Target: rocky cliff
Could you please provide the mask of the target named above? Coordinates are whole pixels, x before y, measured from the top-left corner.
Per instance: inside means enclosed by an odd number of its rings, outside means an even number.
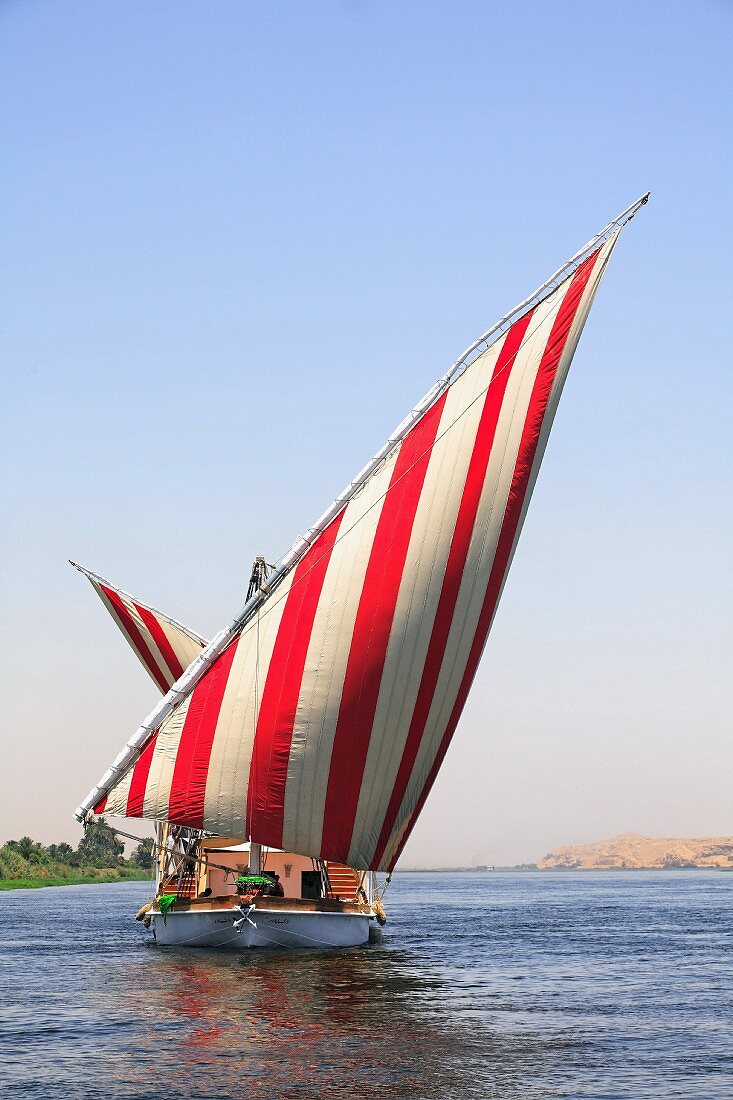
[[[626,833],[608,840],[581,845],[556,847],[537,863],[539,869],[573,869],[577,870],[663,868],[688,867],[733,868],[733,837],[716,837],[685,839],[679,838],[653,838],[633,833]]]

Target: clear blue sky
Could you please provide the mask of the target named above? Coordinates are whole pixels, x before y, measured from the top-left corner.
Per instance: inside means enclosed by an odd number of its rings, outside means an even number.
[[[0,769],[0,838],[27,832],[47,841],[79,836],[70,813],[155,700],[155,692],[83,580],[64,563],[70,555],[201,630],[212,632],[241,604],[254,554],[274,560],[319,513],[462,348],[642,191],[653,199],[622,236],[580,346],[494,632],[453,750],[404,858],[407,863],[533,860],[552,844],[594,839],[630,828],[662,835],[730,833],[731,373],[729,352],[733,5],[726,3],[136,3],[5,0],[0,9],[3,434],[3,763]]]

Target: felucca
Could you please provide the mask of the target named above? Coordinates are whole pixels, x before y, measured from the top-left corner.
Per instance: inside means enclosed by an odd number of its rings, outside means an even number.
[[[474,342],[405,418],[382,448],[274,568],[257,559],[244,608],[210,642],[89,571],[85,572],[164,696],[75,812],[82,823],[102,813],[156,822],[156,898],[144,916],[158,943],[207,947],[343,947],[365,943],[375,920],[384,918],[377,872],[391,874],[424,805],[456,729],[497,608],[564,384],[581,332],[620,230],[649,198],[646,194],[621,213],[533,293]]]

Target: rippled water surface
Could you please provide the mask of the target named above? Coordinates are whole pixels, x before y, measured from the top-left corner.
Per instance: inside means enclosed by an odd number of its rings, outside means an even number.
[[[390,918],[381,943],[343,952],[250,952],[242,955],[155,948],[132,916],[148,895],[145,882],[0,893],[0,1025],[0,1088],[19,1097],[269,1097],[460,1097],[733,1098],[733,874],[705,872],[579,874],[398,874],[386,898]]]

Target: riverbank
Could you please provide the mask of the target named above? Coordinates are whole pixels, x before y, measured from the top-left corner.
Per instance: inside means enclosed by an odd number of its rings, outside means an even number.
[[[75,869],[71,869],[68,875],[54,875],[14,879],[0,879],[0,891],[8,891],[20,889],[36,889],[45,887],[98,884],[118,882],[147,880],[150,872],[142,869],[124,868],[111,868],[107,869],[90,869],[80,874]]]
[[[88,824],[76,850],[67,842],[44,845],[28,836],[8,841],[0,847],[0,892],[24,889],[38,889],[48,886],[80,885],[147,880],[152,859],[149,841],[141,841],[128,860],[124,858],[124,843],[101,818]]]

